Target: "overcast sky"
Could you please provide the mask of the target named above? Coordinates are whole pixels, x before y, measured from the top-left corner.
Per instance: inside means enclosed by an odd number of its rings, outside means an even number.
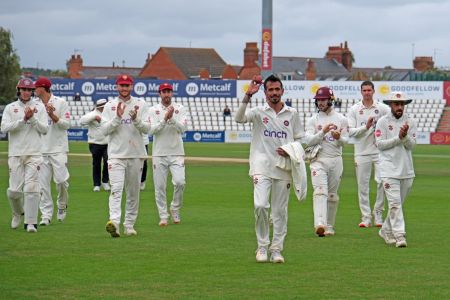
[[[251,41],[260,42],[262,0],[131,0],[127,1],[107,0],[79,0],[75,1],[55,0],[38,1],[26,0],[1,0],[0,5],[0,25],[12,31],[14,46],[17,50],[22,66],[56,69],[66,69],[65,63],[74,52],[81,54],[85,65],[98,66],[108,66],[114,63],[121,65],[124,60],[126,66],[143,67],[148,53],[154,53],[162,46],[177,47],[214,48],[227,63],[242,65],[245,43]],[[434,56],[436,66],[450,66],[450,0],[381,0],[375,1],[353,0],[273,0],[273,24],[274,56],[324,57],[329,45],[338,45],[346,40],[355,58],[355,67],[378,67],[391,66],[401,68],[412,68],[412,56]]]

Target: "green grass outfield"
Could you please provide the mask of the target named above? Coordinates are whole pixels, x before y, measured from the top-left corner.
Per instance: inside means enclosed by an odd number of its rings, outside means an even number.
[[[151,168],[149,168],[147,189],[141,194],[140,212],[136,226],[138,236],[112,239],[105,230],[105,224],[108,219],[108,193],[92,193],[91,165],[90,156],[69,155],[71,179],[69,208],[66,221],[39,228],[38,234],[28,234],[22,229],[10,230],[11,213],[6,196],[8,181],[6,142],[0,142],[0,299],[450,299],[450,209],[450,146],[417,146],[414,153],[417,177],[404,208],[405,212],[408,247],[401,249],[387,246],[378,236],[376,228],[360,229],[352,151],[351,145],[346,147],[344,152],[344,174],[340,190],[340,205],[337,216],[336,237],[318,238],[313,234],[312,191],[310,186],[306,202],[299,205],[292,192],[289,207],[288,233],[284,249],[285,264],[255,264],[256,243],[252,199],[252,187],[246,163],[209,162],[187,161],[187,184],[181,225],[171,225],[166,228],[159,228],[154,199]],[[203,144],[187,143],[186,148],[187,156],[248,158],[249,144]],[[70,143],[71,153],[88,153],[86,143]]]

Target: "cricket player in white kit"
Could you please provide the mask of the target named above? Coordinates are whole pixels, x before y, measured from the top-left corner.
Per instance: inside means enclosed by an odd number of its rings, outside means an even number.
[[[133,79],[128,75],[119,75],[116,81],[117,89],[119,94],[118,97],[107,103],[104,108],[102,115],[101,131],[108,137],[108,167],[111,190],[109,198],[109,220],[106,225],[106,230],[113,237],[120,237],[119,225],[121,220],[121,205],[122,195],[124,187],[126,191],[126,200],[124,222],[124,234],[128,236],[136,235],[137,233],[134,227],[138,215],[140,188],[140,181],[142,170],[144,160],[147,156],[142,135],[144,133],[148,133],[150,126],[148,115],[148,107],[145,101],[131,96],[131,92],[133,89]]]
[[[40,166],[42,162],[42,135],[46,134],[48,130],[47,119],[45,108],[41,103],[32,98],[34,87],[32,80],[27,78],[19,80],[17,87],[17,92],[18,100],[7,105],[4,110],[1,125],[1,131],[8,134],[8,155],[9,177],[9,186],[7,190],[7,195],[12,211],[12,215],[11,228],[16,229],[20,226],[23,213],[25,216],[24,223],[26,231],[33,233],[37,231],[38,211],[39,200],[40,196],[39,173]]]
[[[67,102],[63,99],[52,94],[50,89],[52,84],[48,78],[44,77],[40,77],[35,83],[36,89],[35,93],[39,98],[38,100],[45,106],[47,113],[49,129],[46,135],[43,136],[43,145],[42,149],[43,159],[39,179],[41,187],[41,198],[39,206],[41,213],[41,220],[40,225],[50,225],[53,216],[54,206],[51,191],[51,183],[52,177],[56,184],[57,192],[57,220],[61,221],[65,220],[68,201],[69,174],[67,166],[68,140],[67,130],[70,126],[70,112]]]
[[[412,156],[412,150],[416,144],[416,122],[404,112],[405,106],[413,100],[405,98],[402,93],[393,92],[388,100],[383,101],[390,106],[391,112],[380,119],[377,123],[375,135],[376,137],[376,144],[380,152],[380,173],[389,208],[387,216],[378,234],[384,239],[387,244],[394,244],[398,247],[407,247],[405,224],[403,212],[403,204],[412,186],[415,175]]]
[[[377,184],[377,189],[376,200],[374,204],[373,215],[375,226],[380,227],[383,222],[382,215],[384,208],[384,192],[379,175],[378,160],[378,155],[379,151],[375,144],[375,138],[374,133],[376,124],[378,120],[389,112],[389,108],[384,104],[373,99],[374,91],[375,93],[374,84],[370,81],[364,81],[361,85],[362,100],[351,107],[347,114],[349,126],[349,136],[355,143],[354,149],[355,167],[358,186],[358,199],[361,212],[361,221],[358,226],[363,228],[372,226],[372,212],[370,206],[369,191],[370,179],[372,171],[372,164],[374,167],[374,178]]]
[[[159,226],[164,227],[168,225],[169,214],[167,208],[167,199],[166,195],[167,181],[169,170],[172,176],[173,192],[173,199],[170,205],[170,215],[174,224],[179,224],[181,221],[180,212],[183,202],[183,196],[185,185],[185,175],[184,150],[182,136],[186,130],[187,124],[187,112],[185,107],[172,101],[173,91],[173,87],[168,83],[162,83],[159,87],[159,92],[161,99],[160,103],[150,108],[150,112],[151,128],[149,133],[153,135],[152,152],[153,176],[155,191],[155,199],[159,214],[160,219]]]
[[[343,145],[348,142],[348,123],[345,117],[333,109],[334,93],[329,87],[319,87],[314,98],[318,113],[310,118],[307,123],[305,137],[305,142],[308,146],[312,146],[320,144],[321,148],[318,152],[317,157],[310,162],[311,179],[314,190],[313,197],[314,223],[315,233],[320,237],[331,235],[335,235],[335,222],[339,199],[338,190],[340,183],[343,170],[342,149]]]
[[[268,247],[271,254],[270,260],[274,263],[284,263],[284,258],[281,253],[287,232],[288,205],[291,183],[291,172],[275,167],[279,156],[288,157],[288,154],[280,147],[295,141],[299,142],[303,134],[299,114],[295,109],[284,104],[281,100],[284,90],[281,80],[272,74],[264,82],[264,90],[266,98],[266,105],[252,108],[246,112],[246,108],[252,97],[259,89],[262,84],[261,76],[255,76],[251,82],[235,116],[236,122],[241,123],[252,122],[252,140],[250,148],[250,166],[249,175],[253,178],[254,192],[254,198],[255,228],[258,247],[256,253],[256,262],[266,262],[268,258]],[[272,243],[270,243],[269,209],[271,210],[273,221],[273,234]]]

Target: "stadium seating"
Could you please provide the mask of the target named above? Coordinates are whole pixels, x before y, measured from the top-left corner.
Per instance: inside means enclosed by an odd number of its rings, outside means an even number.
[[[188,130],[206,130],[211,131],[234,130],[251,131],[251,124],[237,124],[234,120],[234,116],[240,104],[240,99],[236,98],[206,97],[202,98],[198,97],[175,97],[174,101],[179,103],[188,108],[190,118],[188,124]],[[437,127],[445,106],[446,101],[443,99],[415,99],[411,104],[407,106],[407,112],[413,115],[417,122],[419,132],[434,132]],[[87,96],[82,96],[80,101],[73,101],[73,97],[66,97],[71,111],[71,126],[74,128],[80,128],[79,119],[80,117],[93,109],[94,105],[91,97]],[[312,99],[292,99],[292,106],[298,110],[302,119],[304,125],[316,110]],[[360,99],[342,99],[342,103],[340,108],[335,109],[345,115],[349,108]],[[159,97],[144,97],[145,101],[150,105],[154,105],[160,102]],[[263,104],[265,100],[261,98],[254,98],[250,103],[249,107],[252,107]],[[232,112],[231,117],[223,118],[223,110],[226,104],[229,106]],[[109,96],[109,101],[113,98]]]

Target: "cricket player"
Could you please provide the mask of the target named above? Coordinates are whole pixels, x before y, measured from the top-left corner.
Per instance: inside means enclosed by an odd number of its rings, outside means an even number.
[[[37,232],[39,197],[40,199],[40,188],[39,181],[40,171],[40,166],[42,162],[42,136],[48,132],[47,117],[45,107],[39,102],[32,98],[33,91],[35,87],[31,79],[25,78],[18,81],[17,88],[17,93],[18,99],[5,107],[1,123],[1,131],[8,134],[8,155],[9,177],[9,186],[7,190],[7,195],[12,211],[11,229],[16,229],[20,226],[22,217],[25,214],[24,225],[26,231],[32,233]]]
[[[354,151],[355,166],[358,188],[358,195],[359,205],[361,212],[361,221],[358,226],[363,228],[372,226],[372,212],[370,207],[369,190],[369,186],[372,169],[372,164],[374,167],[374,178],[377,184],[377,192],[373,212],[375,226],[380,227],[383,222],[382,215],[384,208],[384,192],[379,175],[378,160],[378,155],[379,151],[376,147],[374,133],[377,120],[389,112],[389,108],[384,104],[372,99],[375,91],[374,84],[370,81],[364,81],[361,85],[362,100],[351,107],[348,112],[349,136],[355,142]]]
[[[140,181],[142,170],[144,160],[147,156],[142,136],[143,133],[148,133],[150,126],[148,114],[148,107],[145,101],[131,96],[134,81],[131,76],[123,74],[118,76],[116,80],[117,91],[119,95],[114,99],[106,104],[103,111],[102,116],[101,131],[109,138],[108,149],[108,167],[111,190],[109,198],[109,220],[106,225],[106,230],[113,238],[120,237],[119,225],[121,220],[121,200],[124,187],[126,191],[125,215],[123,224],[124,228],[124,234],[128,236],[136,235],[137,233],[134,227],[138,215],[140,186]]]
[[[315,104],[318,110],[317,114],[312,116],[307,122],[305,138],[305,143],[309,146],[320,144],[321,148],[318,152],[317,157],[310,163],[311,179],[314,190],[313,197],[314,223],[315,233],[320,237],[327,236],[335,234],[335,222],[339,199],[338,190],[340,183],[343,170],[342,151],[343,145],[348,142],[348,123],[345,117],[333,109],[333,102],[335,98],[332,90],[328,87],[320,87],[317,91],[315,97]]]
[[[67,131],[70,126],[70,112],[67,102],[63,99],[52,94],[51,89],[52,83],[47,77],[40,77],[35,83],[36,88],[35,93],[41,103],[45,106],[47,114],[49,129],[46,135],[43,136],[43,145],[42,149],[43,159],[39,177],[41,188],[41,198],[39,206],[41,213],[41,220],[40,225],[45,226],[50,225],[53,216],[54,206],[51,191],[51,183],[52,177],[56,184],[57,194],[57,220],[61,222],[65,219],[68,202],[69,173],[67,167],[68,159],[67,155],[68,151],[68,138]]]
[[[416,143],[416,122],[404,112],[406,105],[413,101],[410,99],[406,99],[402,93],[395,92],[390,95],[389,99],[382,101],[390,106],[391,112],[380,119],[377,123],[375,134],[376,138],[376,144],[380,152],[380,175],[388,203],[389,210],[386,218],[378,234],[384,239],[387,244],[394,244],[398,247],[407,247],[405,224],[403,212],[403,204],[412,186],[415,175],[413,166],[412,151]]]
[[[92,157],[92,168],[93,182],[94,186],[93,191],[96,192],[100,191],[101,185],[105,191],[110,191],[108,167],[107,163],[108,157],[107,153],[108,145],[108,140],[106,136],[104,136],[100,129],[101,125],[101,117],[104,107],[107,103],[107,99],[100,99],[96,101],[95,108],[80,118],[80,124],[85,127],[88,127],[88,141],[89,147]],[[103,161],[103,171],[102,168],[102,159]]]
[[[160,219],[159,226],[164,227],[168,225],[169,213],[167,209],[167,199],[166,194],[168,172],[170,171],[172,178],[173,190],[173,198],[170,205],[170,215],[173,223],[178,225],[181,221],[180,210],[183,204],[183,196],[185,185],[185,170],[184,155],[185,155],[182,137],[187,127],[187,112],[185,107],[178,103],[172,102],[173,92],[173,88],[171,84],[167,83],[162,83],[159,87],[159,92],[161,99],[160,103],[150,108],[150,112],[151,128],[149,133],[153,135],[152,152],[153,176],[155,191],[155,199]]]
[[[284,145],[289,144],[295,141],[300,142],[303,132],[299,115],[296,109],[287,106],[281,101],[284,91],[282,81],[277,77],[271,74],[263,83],[260,76],[255,76],[251,82],[235,116],[236,122],[241,123],[251,122],[253,125],[249,159],[250,165],[249,175],[252,177],[254,189],[254,200],[255,228],[257,240],[256,262],[266,262],[268,258],[268,251],[270,251],[270,261],[274,263],[285,263],[282,255],[284,240],[287,233],[288,205],[291,183],[291,172],[281,168],[275,167],[279,156],[288,157],[288,153],[281,148]],[[263,84],[267,104],[246,110],[251,98],[259,89]],[[272,243],[270,242],[269,209],[271,209],[273,221],[273,234]]]

